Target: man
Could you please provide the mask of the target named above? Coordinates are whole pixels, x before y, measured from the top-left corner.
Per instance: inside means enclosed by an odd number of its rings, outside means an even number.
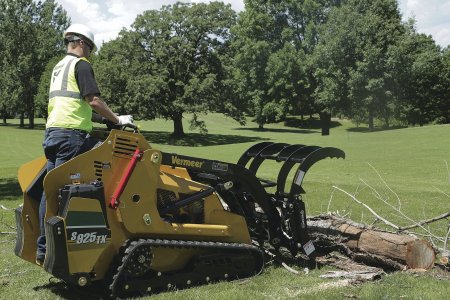
[[[117,116],[100,97],[100,93],[91,65],[87,59],[95,49],[94,34],[83,24],[72,24],[64,33],[64,42],[67,48],[67,55],[54,67],[51,78],[48,108],[48,116],[43,146],[47,162],[47,173],[56,167],[87,150],[83,145],[87,140],[87,135],[92,129],[92,110],[111,122],[118,125],[133,125],[133,118],[129,115]],[[46,209],[46,202],[45,193],[43,193],[40,204],[39,213],[41,235],[38,237],[36,263],[42,265],[45,257],[46,247],[44,220]]]

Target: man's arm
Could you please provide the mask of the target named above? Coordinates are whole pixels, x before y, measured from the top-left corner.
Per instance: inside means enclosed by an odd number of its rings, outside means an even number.
[[[85,98],[88,103],[92,108],[93,110],[105,118],[109,120],[115,124],[119,123],[119,119],[117,115],[113,113],[113,112],[108,106],[99,96],[95,95],[87,95]]]
[[[112,110],[108,106],[100,97],[100,92],[97,85],[93,71],[92,66],[87,61],[81,60],[76,64],[76,75],[77,83],[80,89],[80,93],[88,103],[95,112],[99,114],[106,119],[110,121],[114,124],[121,125],[133,125],[133,117],[130,115],[116,116]]]
[[[112,122],[113,124],[125,126],[135,127],[134,120],[131,115],[122,115],[118,116],[112,112],[112,111],[108,106],[99,96],[95,95],[87,95],[85,98],[86,100],[95,112]]]

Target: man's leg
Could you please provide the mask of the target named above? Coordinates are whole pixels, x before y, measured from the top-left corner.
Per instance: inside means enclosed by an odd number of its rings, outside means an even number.
[[[40,234],[37,240],[37,246],[36,263],[41,266],[44,261],[46,250],[45,222],[44,224],[46,209],[46,200],[45,191],[43,191],[39,207],[39,216],[40,230]],[[51,147],[52,141],[50,136],[50,132],[46,129],[43,145],[44,150],[47,160],[47,164],[46,168],[47,174],[55,167],[56,153],[54,147]]]
[[[43,192],[42,195],[39,207],[39,212],[40,230],[40,234],[37,240],[37,246],[36,263],[41,266],[43,262],[44,262],[46,250],[46,240],[44,222],[46,207],[46,201],[45,192]]]
[[[86,133],[75,130],[58,128],[51,128],[46,130],[45,138],[43,145],[45,154],[47,158],[47,174],[52,170],[77,155],[83,143],[86,136]],[[45,224],[46,200],[45,192],[44,190],[39,207],[40,229],[41,233],[37,240],[37,250],[36,263],[42,265],[45,257],[46,249]]]

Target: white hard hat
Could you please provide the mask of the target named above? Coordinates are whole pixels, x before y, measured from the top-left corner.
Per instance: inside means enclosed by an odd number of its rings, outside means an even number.
[[[72,24],[65,30],[63,35],[64,39],[67,35],[73,34],[79,36],[77,35],[81,35],[85,38],[88,39],[90,43],[94,46],[94,49],[97,49],[96,45],[94,41],[94,35],[90,29],[86,26],[82,24]]]

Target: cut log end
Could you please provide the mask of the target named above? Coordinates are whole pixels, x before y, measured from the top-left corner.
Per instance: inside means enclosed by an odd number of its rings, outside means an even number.
[[[427,241],[421,240],[416,240],[408,242],[407,247],[406,263],[408,268],[415,269],[423,269],[427,270],[431,269],[434,265],[436,254],[432,246]]]

